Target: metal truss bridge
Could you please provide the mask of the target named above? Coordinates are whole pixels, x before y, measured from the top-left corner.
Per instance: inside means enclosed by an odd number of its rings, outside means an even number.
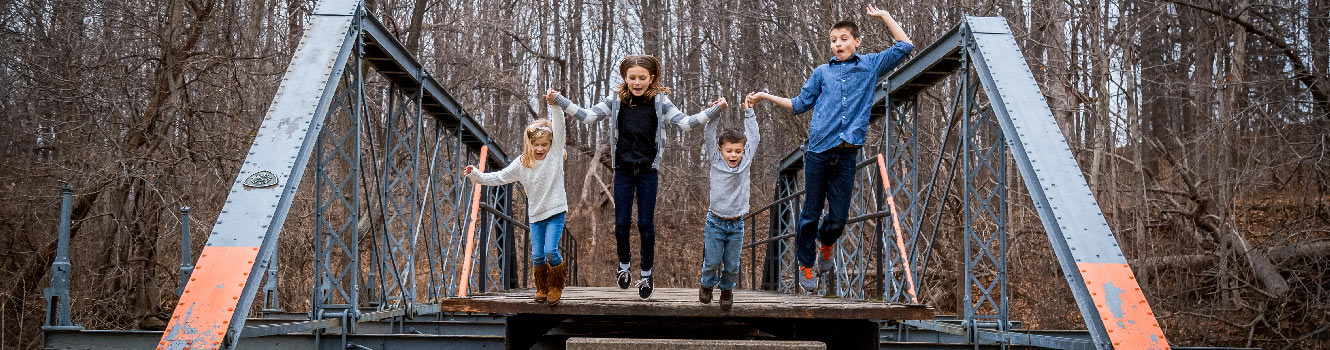
[[[528,286],[514,235],[527,226],[513,215],[514,186],[477,187],[457,173],[463,164],[503,167],[511,159],[358,0],[320,1],[196,263],[189,260],[188,208],[184,208],[180,299],[164,332],[84,330],[70,319],[68,238],[69,191],[66,187],[59,250],[47,298],[44,347],[51,349],[296,349],[551,348],[563,347],[559,340],[604,331],[587,318],[600,312],[577,298],[598,302],[594,289],[570,289],[569,300],[554,309],[523,302],[503,304],[503,293]],[[742,338],[823,339],[783,326],[799,320],[847,319],[846,327],[871,333],[869,342],[885,349],[958,348],[1147,349],[1170,348],[1004,19],[995,17],[969,17],[912,58],[878,87],[869,142],[862,150],[848,229],[835,250],[836,273],[814,292],[861,306],[807,300],[799,313],[779,306],[806,296],[795,296],[793,240],[802,193],[802,148],[781,160],[773,201],[748,213],[747,284],[756,303],[736,305],[736,314],[728,315],[665,303],[619,309],[614,316],[661,316],[666,324],[725,324]],[[1059,333],[1024,330],[1010,317],[1007,265],[1008,168],[1015,166],[1046,230],[1087,330]],[[281,292],[310,293],[310,311],[286,312],[277,308],[277,241],[306,172],[313,176],[314,265],[300,277],[313,279],[312,290]],[[934,315],[920,300],[943,210],[963,213],[963,256],[962,306],[955,318]],[[942,116],[945,127],[933,140],[920,131],[920,93],[931,88],[952,100]],[[568,234],[564,250],[576,274],[575,236]],[[682,333],[686,325],[674,337],[726,337],[715,334]],[[634,329],[658,335],[660,328],[650,323]],[[940,146],[941,152],[921,152],[921,142]],[[758,219],[768,220],[766,234],[756,232]],[[940,199],[959,196],[959,209]]]

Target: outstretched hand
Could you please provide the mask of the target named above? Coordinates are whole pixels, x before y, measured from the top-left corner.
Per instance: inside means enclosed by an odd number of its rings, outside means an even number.
[[[884,20],[890,17],[890,13],[886,10],[880,9],[871,4],[866,6],[866,11],[869,16],[882,18]]]
[[[548,89],[544,97],[548,105],[555,105],[557,98],[560,93],[556,90],[552,89]]]
[[[473,172],[475,171],[475,167],[471,165],[466,165],[462,170],[462,176],[467,176]]]
[[[729,105],[728,104],[725,98],[721,97],[716,100],[716,101],[712,102],[709,106],[716,106],[720,108],[725,108]]]
[[[760,101],[760,96],[758,92],[751,92],[745,96],[743,104],[742,104],[744,109],[751,109],[756,103]]]

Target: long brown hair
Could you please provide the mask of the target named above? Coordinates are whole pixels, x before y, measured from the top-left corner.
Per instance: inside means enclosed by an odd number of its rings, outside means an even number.
[[[650,55],[631,55],[624,58],[621,62],[618,69],[621,77],[625,80],[618,88],[617,95],[621,101],[627,101],[632,95],[626,84],[626,79],[627,69],[634,67],[641,67],[647,70],[651,77],[651,82],[643,95],[644,98],[651,99],[658,93],[670,94],[670,88],[661,86],[660,63],[658,59]]]

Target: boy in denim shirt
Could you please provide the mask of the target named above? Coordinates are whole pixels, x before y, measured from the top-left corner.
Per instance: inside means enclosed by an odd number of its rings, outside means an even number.
[[[718,118],[711,119],[703,129],[710,182],[709,209],[704,230],[704,247],[699,302],[710,304],[712,297],[713,289],[718,287],[721,291],[719,305],[727,311],[732,306],[733,292],[740,270],[740,256],[743,239],[744,224],[742,216],[748,213],[750,192],[750,167],[760,139],[758,125],[752,107],[753,101],[750,96],[744,103],[744,131],[742,135],[733,129],[717,135]]]
[[[873,96],[878,80],[902,61],[914,49],[910,39],[888,12],[869,5],[866,10],[869,16],[881,18],[896,41],[892,47],[882,52],[865,54],[855,53],[861,42],[858,26],[852,21],[841,21],[832,26],[830,33],[830,48],[834,57],[814,70],[798,96],[789,99],[761,92],[750,94],[750,99],[771,101],[798,114],[812,110],[809,138],[804,159],[805,198],[798,223],[796,254],[800,265],[799,284],[806,291],[816,290],[818,283],[813,267],[816,258],[818,273],[833,273],[832,248],[844,230],[854,184],[858,150],[865,140]],[[814,245],[814,238],[821,242],[819,250]],[[828,211],[823,218],[824,205]]]

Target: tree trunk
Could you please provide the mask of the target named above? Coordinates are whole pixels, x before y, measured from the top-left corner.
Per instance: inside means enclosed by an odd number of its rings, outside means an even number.
[[[421,38],[421,33],[424,14],[428,0],[415,0],[412,12],[410,18],[410,22],[407,29],[407,42],[404,44],[407,51],[419,56],[419,45]]]

